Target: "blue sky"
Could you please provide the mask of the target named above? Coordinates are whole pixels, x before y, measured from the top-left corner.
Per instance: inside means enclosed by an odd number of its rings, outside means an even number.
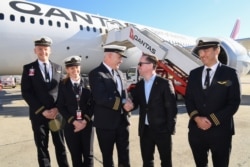
[[[215,37],[224,36],[229,37],[235,23],[236,19],[240,19],[241,23],[240,26],[240,30],[237,38],[246,38],[250,37],[250,17],[248,12],[250,11],[250,0],[29,0],[31,1],[62,7],[93,14],[98,14],[103,16],[121,20],[153,27],[173,32],[195,37],[208,36]]]

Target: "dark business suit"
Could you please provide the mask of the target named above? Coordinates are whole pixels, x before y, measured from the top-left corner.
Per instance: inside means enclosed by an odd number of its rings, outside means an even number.
[[[49,129],[48,125],[49,119],[46,119],[42,114],[43,110],[50,109],[56,107],[56,101],[58,88],[58,84],[62,76],[62,67],[54,63],[50,62],[52,67],[52,78],[50,84],[46,83],[39,67],[38,60],[29,64],[23,66],[23,71],[21,85],[21,90],[24,100],[28,103],[29,107],[29,114],[32,125],[32,127],[34,134],[34,139],[36,144],[38,155],[38,161],[40,167],[46,166],[46,167],[50,166],[50,158],[48,148]],[[57,162],[60,167],[67,167],[68,165],[65,148],[63,131],[59,129],[59,131],[51,133],[56,152]]]
[[[81,91],[79,105],[80,109],[82,112],[82,118],[87,121],[87,126],[82,130],[78,132],[74,132],[74,127],[73,123],[76,119],[76,113],[78,106],[76,97],[71,80],[68,78],[61,81],[59,87],[58,100],[57,105],[61,114],[62,114],[66,121],[65,128],[64,126],[65,137],[67,144],[71,154],[72,162],[74,167],[93,167],[93,128],[91,118],[93,113],[91,107],[91,97],[90,90],[84,87],[83,78],[80,83]],[[75,92],[78,93],[80,92]]]
[[[206,91],[202,87],[202,76],[203,66],[198,68],[191,71],[189,76],[185,99],[187,110],[190,117],[189,126],[189,141],[194,157],[197,167],[204,167],[208,164],[207,155],[207,151],[210,149],[212,153],[212,158],[214,167],[227,167],[229,163],[229,159],[231,148],[231,144],[232,136],[234,133],[234,125],[233,116],[236,112],[239,106],[240,102],[240,87],[238,77],[235,70],[227,66],[219,64],[210,85]],[[197,127],[197,125],[194,119],[197,116],[203,116],[208,118],[212,124],[211,128],[205,131]]]
[[[129,128],[128,130],[129,123],[128,116],[127,112],[123,112],[122,107],[122,99],[126,99],[125,92],[125,88],[121,72],[118,72],[123,86],[122,95],[120,95],[118,91],[114,80],[111,74],[107,68],[102,64],[93,70],[89,74],[89,81],[95,105],[94,106],[94,125],[96,128],[96,132],[103,158],[103,163],[104,167],[110,167],[114,166],[112,157],[113,153],[114,144],[116,143],[118,154],[118,161],[119,165],[124,165],[124,167],[130,167],[129,156]]]
[[[177,109],[174,90],[173,86],[171,81],[162,78],[158,76],[156,76],[154,81],[149,95],[148,102],[146,100],[144,80],[139,81],[136,85],[134,89],[131,93],[135,107],[139,106],[140,110],[139,115],[139,132],[141,148],[141,152],[143,160],[143,167],[154,167],[154,150],[156,145],[158,148],[161,160],[161,167],[168,167],[172,166],[172,162],[171,155],[172,146],[171,135],[175,133],[175,129]],[[145,119],[147,113],[147,115],[149,125],[145,125]]]

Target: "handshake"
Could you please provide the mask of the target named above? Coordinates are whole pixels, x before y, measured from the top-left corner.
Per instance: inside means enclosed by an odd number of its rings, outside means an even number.
[[[131,99],[129,98],[127,98],[125,104],[123,106],[124,110],[128,112],[132,110],[134,107],[134,105]]]

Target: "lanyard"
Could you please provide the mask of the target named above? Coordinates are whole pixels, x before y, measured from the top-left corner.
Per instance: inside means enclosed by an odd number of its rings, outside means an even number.
[[[79,104],[82,92],[82,85],[80,84],[78,85],[75,83],[72,88],[75,95],[78,107],[79,110],[80,108]]]

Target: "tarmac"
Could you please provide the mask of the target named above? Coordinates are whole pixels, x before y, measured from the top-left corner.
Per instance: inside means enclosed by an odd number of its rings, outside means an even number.
[[[36,148],[33,139],[33,135],[29,118],[28,117],[28,107],[26,103],[22,98],[20,91],[20,85],[14,89],[4,89],[0,91],[0,163],[0,167],[34,167],[38,166],[37,159]],[[233,137],[232,148],[229,167],[250,167],[250,75],[241,78],[242,94],[242,101],[238,111],[234,117],[235,121],[236,133]],[[179,100],[178,103],[178,110],[176,130],[176,134],[172,136],[173,144],[172,159],[174,167],[193,167],[195,166],[190,148],[188,142],[187,136],[188,130],[187,125],[189,120],[183,101]],[[138,111],[134,111],[130,119],[131,123],[130,130],[130,153],[131,167],[138,167],[142,166],[138,134]],[[95,135],[94,144],[94,167],[102,167],[102,159],[97,140]],[[49,148],[51,159],[51,163],[52,167],[58,166],[56,162],[54,147],[50,138]],[[158,152],[156,147],[155,156],[155,167],[160,167],[160,162]],[[114,151],[114,158],[115,166],[117,166],[117,154],[115,149]],[[67,150],[68,159],[71,167],[71,159],[70,154]],[[211,155],[209,152],[209,166],[212,166]]]

